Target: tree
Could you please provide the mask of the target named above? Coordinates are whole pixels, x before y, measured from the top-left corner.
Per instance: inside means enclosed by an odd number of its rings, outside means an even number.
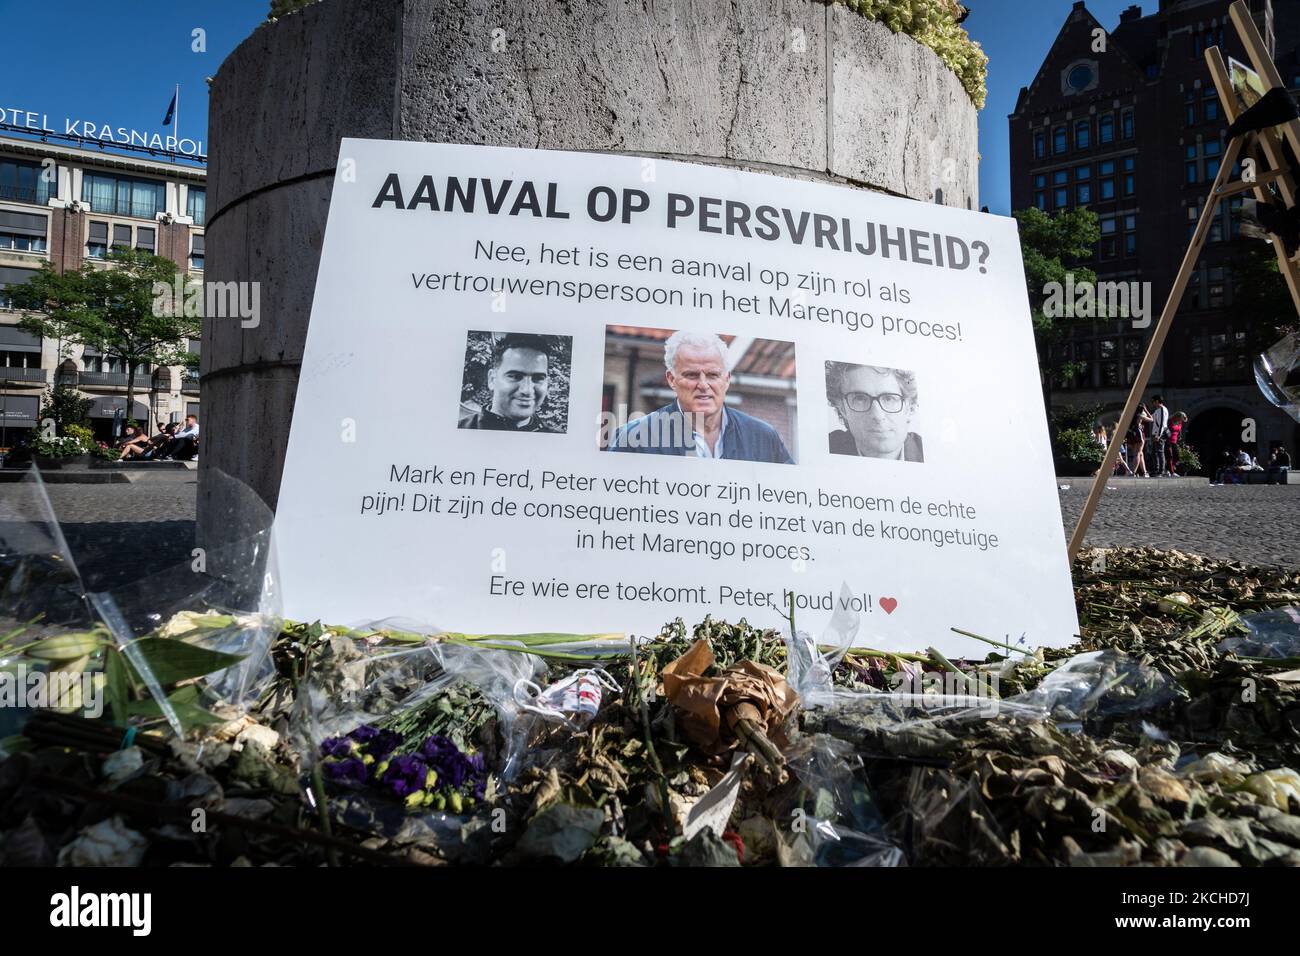
[[[1249,333],[1248,346],[1255,355],[1265,350],[1288,333],[1300,333],[1300,317],[1285,280],[1280,272],[1273,244],[1256,240],[1243,240],[1237,244],[1235,255],[1231,263],[1233,297],[1229,310],[1234,328]]]
[[[128,417],[134,405],[136,367],[141,364],[174,365],[185,362],[187,339],[200,335],[201,318],[187,312],[183,295],[173,299],[172,290],[184,287],[184,278],[173,261],[141,250],[122,249],[109,252],[107,270],[87,263],[78,270],[60,274],[47,266],[19,288],[16,305],[26,313],[19,325],[36,334],[92,347],[105,355],[121,359],[126,364]]]
[[[56,425],[56,434],[64,436],[67,426],[89,426],[89,410],[93,403],[92,399],[84,397],[74,389],[56,378],[56,382],[51,386],[39,416],[40,422],[50,418]]]
[[[1075,323],[1092,321],[1093,317],[1079,318],[1057,314],[1055,309],[1044,309],[1053,283],[1059,290],[1067,285],[1067,278],[1072,275],[1075,288],[1097,281],[1093,270],[1077,265],[1078,261],[1091,255],[1100,237],[1097,215],[1084,207],[1050,216],[1040,209],[1031,207],[1014,213],[1020,228],[1020,238],[1045,405],[1050,414],[1054,379],[1071,377],[1079,371],[1079,363],[1060,361],[1057,347],[1066,341]]]

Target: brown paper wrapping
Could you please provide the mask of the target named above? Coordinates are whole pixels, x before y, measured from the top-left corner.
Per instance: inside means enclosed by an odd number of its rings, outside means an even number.
[[[679,711],[679,726],[687,739],[708,755],[724,754],[737,746],[738,740],[734,728],[739,719],[748,719],[779,746],[784,745],[783,725],[799,704],[799,696],[776,669],[747,660],[738,662],[712,678],[703,676],[716,660],[706,640],[698,640],[680,657],[664,667],[662,675],[665,696]]]

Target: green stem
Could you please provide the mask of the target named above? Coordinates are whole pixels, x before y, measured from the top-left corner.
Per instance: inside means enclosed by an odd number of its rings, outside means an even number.
[[[978,687],[973,687],[970,678],[945,657],[942,653],[935,648],[931,647],[927,649],[931,661],[942,668],[961,677],[968,690],[974,694],[978,692]]]
[[[1032,652],[1022,649],[1016,648],[1004,642],[999,642],[959,628],[951,627],[950,630],[958,634],[972,638],[1006,650],[1021,653],[1031,657],[1034,656]]]

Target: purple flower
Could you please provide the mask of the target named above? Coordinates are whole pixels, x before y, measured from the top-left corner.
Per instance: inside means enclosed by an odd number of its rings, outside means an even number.
[[[344,737],[335,737],[325,740],[321,745],[321,753],[327,757],[343,758],[353,755],[355,747],[352,741]]]
[[[327,760],[322,763],[322,768],[326,777],[335,782],[340,783],[359,785],[366,783],[370,770],[360,757],[351,756],[340,760]]]
[[[424,788],[427,779],[429,767],[419,755],[405,754],[392,758],[379,781],[382,786],[396,797],[404,798]]]
[[[365,753],[373,757],[377,761],[381,761],[389,756],[401,743],[402,737],[393,731],[377,729],[368,725],[362,725],[351,732],[348,736],[362,746]]]
[[[434,735],[427,739],[422,746],[420,752],[430,766],[437,772],[439,784],[464,793],[470,784],[476,796],[481,796],[486,783],[486,765],[482,754],[466,756],[451,739],[442,735]]]

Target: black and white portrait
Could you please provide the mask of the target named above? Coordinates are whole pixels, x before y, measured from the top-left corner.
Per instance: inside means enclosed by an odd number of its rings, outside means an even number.
[[[555,433],[567,433],[572,338],[568,336],[512,332],[469,331],[468,335],[458,424],[458,428],[502,431]]]
[[[915,374],[910,371],[883,367],[827,361],[825,365],[827,398],[839,427],[829,432],[829,451],[833,454],[915,462],[924,462],[922,438],[915,430],[918,418],[919,398]]]

